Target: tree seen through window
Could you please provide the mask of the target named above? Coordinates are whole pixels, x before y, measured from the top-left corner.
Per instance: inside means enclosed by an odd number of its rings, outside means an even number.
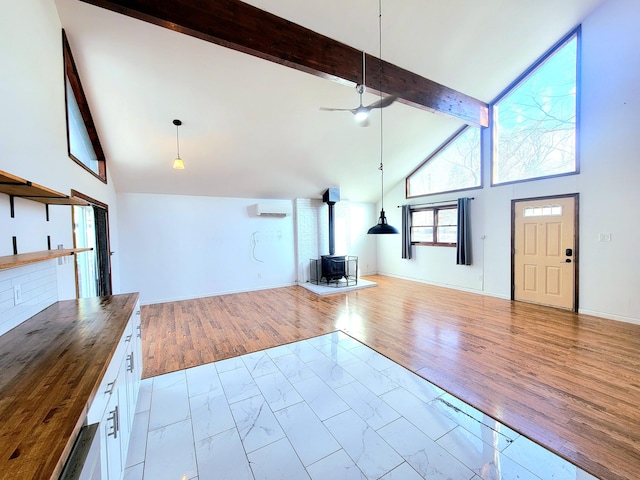
[[[479,187],[482,185],[481,173],[480,134],[479,128],[466,127],[457,133],[427,159],[422,165],[407,177],[407,197],[412,197]]]
[[[494,120],[494,150],[492,174],[492,184],[498,184],[577,172],[576,143],[576,110],[578,37],[576,32],[570,38],[549,56],[527,76],[496,103],[493,108]]]

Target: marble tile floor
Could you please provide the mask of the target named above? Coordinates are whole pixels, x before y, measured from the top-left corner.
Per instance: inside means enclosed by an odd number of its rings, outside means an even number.
[[[516,479],[547,480],[588,480],[594,477],[490,418],[343,333],[335,332],[315,338],[143,380],[126,465],[125,480],[243,480],[292,479],[334,480],[361,479],[401,480],[425,479],[480,480]]]

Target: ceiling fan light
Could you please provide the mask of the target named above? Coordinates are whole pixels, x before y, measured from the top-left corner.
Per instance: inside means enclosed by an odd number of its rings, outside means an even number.
[[[173,169],[179,170],[183,170],[185,167],[183,162],[181,158],[180,157],[176,157],[173,163]]]
[[[366,109],[362,108],[364,109],[358,109],[355,114],[355,120],[359,123],[365,122],[368,119],[369,113]]]

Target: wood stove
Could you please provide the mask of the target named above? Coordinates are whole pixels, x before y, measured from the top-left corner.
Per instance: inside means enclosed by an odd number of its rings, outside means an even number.
[[[311,259],[310,264],[310,282],[317,285],[325,285],[334,287],[351,286],[357,285],[358,260],[358,256],[333,256],[327,255],[317,259]]]
[[[311,269],[310,282],[317,284],[324,283],[339,286],[357,284],[357,257],[341,255],[335,255],[335,229],[334,208],[335,204],[340,198],[339,189],[335,188],[328,188],[323,195],[323,200],[328,206],[329,248],[329,255],[322,255],[320,260],[314,259],[311,260]]]
[[[321,258],[321,269],[322,277],[325,278],[327,282],[336,281],[342,279],[346,274],[346,256],[332,255],[323,255]]]

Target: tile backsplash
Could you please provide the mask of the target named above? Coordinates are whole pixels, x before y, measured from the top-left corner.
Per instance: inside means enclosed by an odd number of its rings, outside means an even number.
[[[58,293],[57,282],[56,260],[50,260],[8,269],[0,270],[0,336],[39,312],[56,302]],[[21,300],[20,304],[15,305],[14,292],[14,286],[19,286]]]

